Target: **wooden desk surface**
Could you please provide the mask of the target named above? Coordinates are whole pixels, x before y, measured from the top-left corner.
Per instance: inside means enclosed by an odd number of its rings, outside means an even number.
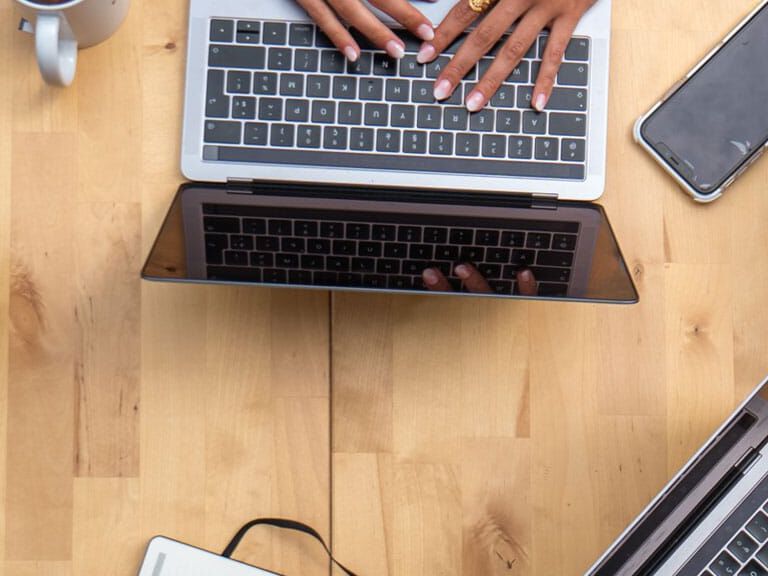
[[[179,181],[179,146],[186,11],[185,0],[135,0],[127,23],[110,43],[82,52],[76,83],[70,90],[47,89],[36,71],[30,38],[16,31],[11,2],[0,4],[0,435],[0,571],[8,576],[133,575],[147,540],[158,532],[218,551],[240,524],[256,516],[277,515],[306,520],[332,540],[336,554],[362,575],[579,575],[768,370],[768,226],[768,161],[762,161],[714,206],[695,206],[630,140],[632,121],[754,6],[755,0],[680,1],[622,0],[614,2],[608,185],[603,199],[641,292],[641,304],[632,307],[496,302],[140,283],[138,272]],[[328,574],[328,565],[312,540],[262,529],[247,540],[240,557],[294,576]]]

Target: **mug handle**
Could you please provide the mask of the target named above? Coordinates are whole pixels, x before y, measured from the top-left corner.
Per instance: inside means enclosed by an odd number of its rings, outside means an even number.
[[[74,78],[77,60],[77,43],[73,37],[66,21],[59,14],[37,14],[35,30],[35,41],[38,64],[42,75],[46,82],[53,85],[64,86],[70,85]]]

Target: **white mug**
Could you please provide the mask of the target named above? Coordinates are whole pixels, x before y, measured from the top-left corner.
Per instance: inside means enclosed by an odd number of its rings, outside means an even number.
[[[20,7],[22,18],[19,29],[27,32],[34,33],[38,65],[45,81],[50,84],[64,86],[71,84],[75,74],[78,48],[86,48],[106,40],[117,30],[128,12],[129,0],[65,0],[61,1],[49,0],[16,0]]]

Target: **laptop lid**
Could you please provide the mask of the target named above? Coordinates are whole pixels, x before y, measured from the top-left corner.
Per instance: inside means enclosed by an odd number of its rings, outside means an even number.
[[[386,286],[366,288],[349,282],[355,275],[338,274],[330,284],[326,278],[335,271],[321,268],[330,258],[313,261],[312,275],[303,276],[302,282],[291,282],[289,274],[280,281],[254,281],[254,273],[260,266],[252,260],[224,271],[206,265],[206,223],[208,219],[244,221],[259,214],[268,221],[271,214],[283,220],[291,217],[290,210],[301,210],[319,217],[349,221],[359,217],[363,222],[427,218],[441,218],[449,230],[452,218],[469,218],[480,227],[523,231],[515,233],[524,234],[545,228],[552,237],[558,234],[572,242],[568,268],[528,268],[539,276],[536,293],[472,294],[463,291],[449,292],[454,294],[496,297],[624,303],[635,303],[638,298],[632,279],[606,215],[601,206],[574,202],[535,202],[530,198],[447,191],[431,192],[388,189],[372,195],[368,189],[270,183],[256,183],[246,187],[209,184],[185,184],[177,192],[142,272],[144,279],[180,282],[246,284],[324,289],[332,288],[381,292],[425,292],[421,289],[401,290]],[[544,273],[566,274],[563,278],[543,278]],[[255,247],[261,242],[258,233],[249,242]],[[507,274],[512,264],[501,266]],[[414,279],[419,277],[420,271],[413,271]],[[547,291],[547,286],[561,288]]]
[[[768,437],[768,379],[765,379],[746,400],[711,437],[592,567],[586,572],[586,576],[634,576],[662,574],[676,574],[678,568],[696,561],[694,552],[701,552],[702,570],[713,559],[706,548],[707,539],[715,533],[718,524],[733,512],[755,488],[766,482],[766,441]]]

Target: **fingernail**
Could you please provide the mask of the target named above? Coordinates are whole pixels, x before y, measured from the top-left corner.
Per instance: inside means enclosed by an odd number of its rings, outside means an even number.
[[[452,88],[451,83],[447,80],[442,80],[434,87],[434,96],[436,100],[443,100],[449,97]]]
[[[527,269],[524,269],[517,274],[517,277],[518,281],[529,282],[533,279],[531,271]]]
[[[483,94],[478,91],[473,91],[470,95],[466,102],[466,107],[470,112],[474,112],[478,111],[484,106],[485,100]]]
[[[400,44],[394,40],[390,40],[386,45],[386,52],[392,57],[398,59],[402,58],[404,55],[404,47]]]
[[[418,37],[425,41],[429,41],[433,40],[435,36],[433,27],[427,24],[422,24],[418,26],[416,31]]]
[[[462,279],[466,279],[470,276],[470,272],[468,268],[464,265],[460,265],[456,266],[455,271],[456,275]]]
[[[544,93],[540,93],[536,98],[534,104],[535,109],[540,112],[544,110],[546,106],[547,102],[547,97]]]
[[[424,282],[428,285],[433,286],[435,285],[440,281],[436,273],[433,269],[428,269],[424,270],[422,275]]]
[[[346,57],[349,61],[354,62],[358,59],[359,56],[356,50],[352,46],[348,46],[344,48],[344,53]]]
[[[427,43],[423,43],[417,55],[417,63],[423,64],[429,61],[434,57],[435,53],[435,49],[433,45]]]

